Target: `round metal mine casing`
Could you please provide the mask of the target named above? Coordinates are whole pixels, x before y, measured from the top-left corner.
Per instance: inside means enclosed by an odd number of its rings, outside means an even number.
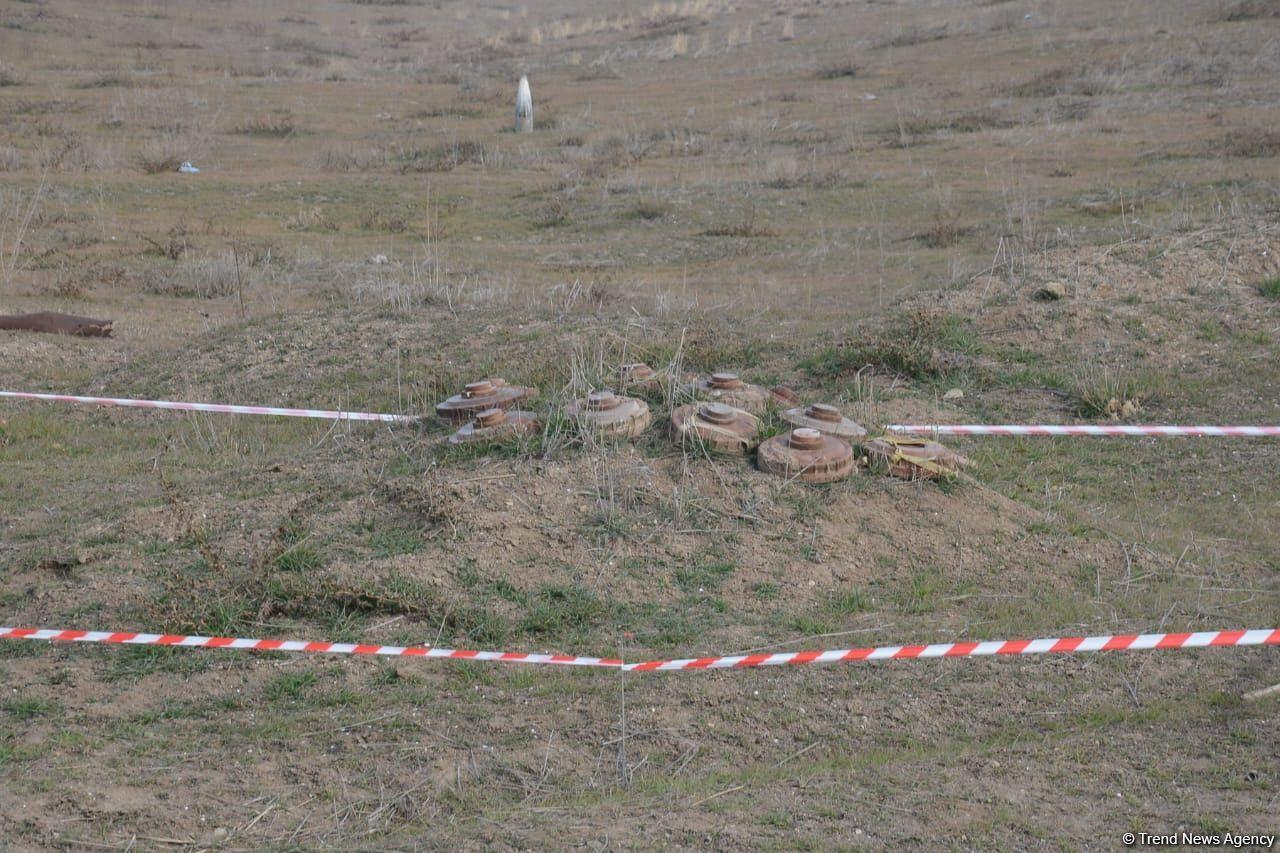
[[[620,387],[625,390],[648,392],[655,392],[661,389],[662,381],[661,375],[645,363],[622,364],[619,371],[620,377]]]
[[[691,393],[699,398],[729,405],[753,414],[765,414],[771,396],[769,391],[762,386],[745,383],[735,373],[719,372],[710,376],[697,379],[690,388]]]
[[[782,413],[781,418],[796,427],[815,429],[822,433],[858,442],[866,437],[867,431],[859,424],[843,416],[836,407],[825,404],[817,403],[809,406],[792,408]]]
[[[436,406],[436,412],[439,417],[452,423],[463,424],[473,419],[478,413],[493,408],[508,410],[523,401],[537,396],[537,389],[508,385],[504,379],[494,378],[469,383],[462,393],[450,397]]]
[[[864,443],[864,447],[872,464],[885,466],[891,475],[905,479],[938,479],[955,475],[960,467],[968,462],[966,458],[935,441],[922,438],[911,438],[895,436],[884,436]]]
[[[716,401],[680,406],[672,412],[671,421],[674,436],[681,441],[694,436],[713,449],[731,453],[746,454],[755,443],[755,437],[759,427],[759,420],[753,414]]]
[[[851,446],[839,438],[808,428],[802,427],[764,441],[758,448],[757,461],[761,470],[790,479],[796,479],[810,483],[825,483],[840,480],[850,475],[854,467],[854,460]]]
[[[566,409],[566,414],[594,431],[605,435],[632,438],[639,436],[651,423],[652,417],[647,403],[637,398],[619,396],[608,390],[588,393],[587,397],[574,400]]]
[[[491,441],[499,441],[514,437],[533,434],[540,429],[540,423],[534,413],[516,410],[504,410],[497,407],[478,412],[475,419],[463,426],[447,440],[452,444]]]
[[[791,388],[784,386],[776,386],[769,389],[770,398],[773,403],[778,406],[794,407],[799,405],[801,401],[799,395]]]

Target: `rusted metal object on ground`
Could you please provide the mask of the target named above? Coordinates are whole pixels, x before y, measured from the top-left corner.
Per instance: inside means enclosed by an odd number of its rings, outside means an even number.
[[[755,438],[759,428],[759,421],[753,414],[720,402],[703,402],[679,407],[672,412],[671,420],[673,435],[677,440],[698,439],[710,448],[731,453],[746,454],[756,443]]]
[[[794,407],[801,404],[801,400],[797,392],[790,388],[785,386],[775,386],[769,389],[770,400],[776,405],[780,407]]]
[[[539,430],[541,426],[535,414],[525,411],[491,408],[477,413],[474,419],[460,428],[447,440],[452,444],[506,440],[514,437],[531,435]]]
[[[439,417],[452,423],[462,424],[469,421],[482,411],[495,408],[504,410],[512,408],[522,401],[536,397],[537,389],[510,385],[500,378],[491,378],[468,384],[462,393],[450,397],[436,406],[436,412]]]
[[[660,374],[645,363],[631,363],[622,365],[619,370],[620,380],[619,387],[623,390],[646,393],[658,392],[662,388],[664,374]]]
[[[695,397],[725,404],[755,414],[764,414],[771,398],[769,390],[762,386],[746,383],[733,373],[727,372],[716,372],[707,377],[700,377],[688,388]]]
[[[806,407],[790,408],[781,414],[782,419],[796,427],[815,429],[821,433],[838,437],[854,442],[859,442],[867,436],[867,431],[861,425],[846,417],[836,407],[826,404],[816,403]]]
[[[111,337],[113,332],[113,321],[90,318],[54,312],[40,312],[21,315],[0,315],[0,330],[13,330],[87,337]]]
[[[905,479],[944,479],[957,475],[960,467],[968,463],[967,458],[935,441],[923,438],[888,435],[863,443],[873,467],[885,468],[891,475]]]
[[[634,438],[642,434],[651,422],[652,418],[648,404],[638,398],[615,395],[611,390],[592,391],[584,398],[576,399],[566,407],[566,415],[596,434],[604,436]]]
[[[761,470],[789,479],[796,479],[810,483],[828,483],[849,477],[855,467],[852,447],[840,438],[822,433],[815,429],[800,427],[786,434],[775,436],[761,443],[757,452],[757,461]]]

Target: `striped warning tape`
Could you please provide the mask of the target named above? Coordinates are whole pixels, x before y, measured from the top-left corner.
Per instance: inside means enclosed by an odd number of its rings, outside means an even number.
[[[151,409],[161,409],[247,415],[256,415],[335,420],[387,422],[391,423],[412,422],[419,419],[407,415],[329,410],[305,409],[158,400],[82,396],[10,391],[0,391],[0,398],[76,403]]]
[[[1280,629],[1227,630],[1186,633],[1132,634],[1022,640],[949,643],[724,656],[628,663],[612,658],[380,645],[75,630],[0,627],[0,638],[70,642],[332,654],[470,660],[621,669],[631,671],[657,671],[743,668],[861,661],[1075,653],[1107,651],[1139,651],[1263,645],[1280,645]]]
[[[884,427],[887,432],[928,435],[1098,436],[1202,436],[1225,437],[1280,437],[1280,426],[1216,425],[1040,425],[996,424],[992,425],[914,424],[894,424]],[[397,423],[413,422],[419,419],[410,415],[333,410],[306,409],[161,400],[83,396],[0,390],[0,398],[74,403],[137,408],[210,412],[215,413]]]
[[[1001,435],[1024,436],[1205,436],[1228,437],[1280,437],[1280,426],[1140,425],[1016,425],[1009,424],[981,425],[922,424],[918,425],[894,424],[885,427],[885,431],[923,435]]]

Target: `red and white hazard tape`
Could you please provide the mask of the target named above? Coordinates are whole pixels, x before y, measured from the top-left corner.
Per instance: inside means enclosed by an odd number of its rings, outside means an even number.
[[[113,398],[10,391],[0,391],[0,398],[91,404],[137,408],[194,411],[229,414],[274,416],[334,420],[387,422],[391,423],[410,422],[418,419],[412,416],[395,414],[273,407],[122,398]]]
[[[1190,426],[1156,425],[1016,425],[1007,424],[987,425],[953,425],[947,424],[901,425],[886,425],[885,431],[922,435],[1000,435],[1023,436],[1204,436],[1227,437],[1280,437],[1280,426],[1220,426],[1198,425]]]
[[[608,668],[630,671],[657,671],[740,668],[885,660],[1077,653],[1107,651],[1139,651],[1263,645],[1280,645],[1280,629],[1229,630],[1185,633],[1134,634],[1004,641],[966,642],[708,657],[629,663],[610,658],[357,644],[74,630],[0,627],[0,639],[17,639],[135,645],[401,657],[414,657]]]

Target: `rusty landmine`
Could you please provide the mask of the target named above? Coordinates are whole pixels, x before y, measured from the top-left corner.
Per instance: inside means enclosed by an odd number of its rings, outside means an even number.
[[[777,406],[795,407],[800,405],[801,401],[800,397],[797,392],[790,388],[785,386],[776,386],[769,389],[770,400]]]
[[[826,404],[816,403],[806,407],[791,408],[781,414],[782,419],[796,427],[814,429],[821,433],[845,439],[854,442],[859,442],[867,436],[867,431],[861,425],[846,417],[836,407]]]
[[[436,412],[438,416],[452,423],[461,424],[468,422],[481,412],[492,408],[509,409],[523,401],[537,397],[537,389],[508,385],[504,379],[493,378],[467,384],[462,393],[450,397],[436,406]]]
[[[884,467],[891,475],[905,479],[945,479],[957,475],[960,467],[969,463],[965,457],[937,442],[923,438],[888,435],[863,443],[872,467]]]
[[[619,370],[620,378],[620,387],[624,390],[639,392],[650,393],[660,391],[664,377],[645,363],[631,363],[622,365]]]
[[[499,441],[514,437],[531,435],[539,430],[541,425],[534,413],[516,410],[509,411],[498,408],[491,408],[477,413],[475,419],[463,426],[448,439],[450,444],[491,441]]]
[[[566,407],[566,415],[597,433],[609,436],[632,438],[639,436],[651,423],[652,418],[648,404],[637,398],[616,395],[611,390],[592,391],[584,398],[576,399]]]
[[[40,312],[21,315],[0,315],[0,330],[30,331],[34,332],[86,337],[112,337],[113,329],[113,321],[103,320],[53,312]]]
[[[705,402],[678,407],[672,413],[671,420],[673,436],[682,441],[694,436],[712,449],[731,453],[746,454],[755,443],[755,437],[759,427],[759,420],[752,414],[720,402]]]
[[[851,446],[839,438],[824,434],[815,429],[801,427],[783,435],[774,436],[761,444],[757,452],[757,461],[761,470],[786,478],[811,483],[826,483],[843,479],[851,474],[854,468],[854,459]]]
[[[769,390],[762,386],[746,383],[733,373],[725,372],[717,372],[708,377],[699,378],[690,387],[690,392],[696,397],[726,404],[753,414],[764,414],[771,398]]]

